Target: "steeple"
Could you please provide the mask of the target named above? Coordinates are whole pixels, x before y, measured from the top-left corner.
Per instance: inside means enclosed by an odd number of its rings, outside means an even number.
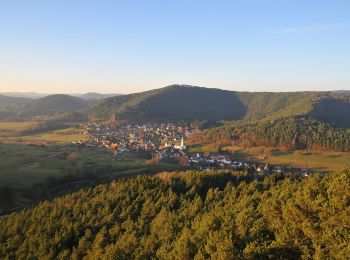
[[[186,149],[186,144],[185,146],[184,138],[182,137],[180,146],[181,146],[182,149]]]

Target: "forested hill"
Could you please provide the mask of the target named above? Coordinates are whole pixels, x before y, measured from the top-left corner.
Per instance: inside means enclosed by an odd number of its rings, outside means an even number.
[[[16,110],[23,108],[24,106],[32,101],[32,99],[25,98],[19,97],[12,97],[4,95],[0,95],[0,119],[15,118],[16,116]]]
[[[293,118],[288,118],[275,121],[262,121],[249,123],[239,122],[226,123],[225,126],[206,130],[201,133],[196,135],[195,138],[202,143],[215,143],[223,145],[236,145],[246,147],[262,146],[279,147],[284,147],[291,150],[300,149],[326,150],[341,151],[350,151],[350,128],[336,128],[327,123],[315,119]]]
[[[173,85],[163,88],[150,91],[108,98],[102,100],[88,111],[88,115],[91,120],[106,120],[115,115],[121,120],[139,121],[146,120],[169,120],[187,120],[191,121],[200,120],[218,121],[223,120],[258,120],[265,119],[272,120],[297,116],[302,116],[318,118],[327,122],[336,123],[342,126],[346,121],[350,122],[350,94],[341,92],[308,92],[274,93],[270,92],[262,93],[238,92],[215,89],[196,87],[184,85]]]
[[[38,99],[33,101],[25,106],[23,110],[20,111],[20,115],[31,117],[31,116],[44,115],[53,115],[58,113],[69,112],[84,109],[88,107],[88,103],[84,100],[80,98],[74,97],[69,95],[59,94],[55,94]]]
[[[0,95],[0,109],[5,108],[7,107],[5,106],[23,105],[28,103],[32,101],[32,100],[28,98],[16,97],[12,97],[4,95]]]
[[[114,182],[109,185],[101,185],[93,189],[84,190],[56,199],[52,202],[44,202],[33,208],[12,214],[0,220],[0,259],[7,259],[95,259],[343,259],[350,255],[350,206],[350,175],[349,171],[324,175],[314,175],[306,179],[285,179],[278,174],[259,180],[255,180],[245,173],[225,172],[192,172],[173,174],[162,174],[158,177],[140,177]]]
[[[62,94],[57,94],[51,95],[41,98],[37,99],[31,99],[8,97],[0,98],[2,104],[0,107],[0,119],[11,120],[29,120],[35,117],[49,116],[58,115],[64,113],[70,113],[87,109],[90,105],[90,103],[80,98]]]
[[[164,88],[133,94],[108,98],[103,100],[89,111],[89,117],[93,120],[104,120],[109,118],[115,113],[119,119],[124,120],[142,121],[143,120],[159,120],[172,121],[187,120],[191,121],[198,120],[211,120],[215,121],[222,120],[234,120],[243,117],[246,112],[245,107],[234,92],[216,89],[211,89],[187,86],[173,85]]]
[[[196,87],[185,85],[172,85],[167,87],[133,94],[116,96],[106,98],[102,95],[94,93],[88,93],[82,96],[86,99],[93,97],[100,97],[100,99],[87,100],[69,95],[56,94],[33,100],[29,99],[0,96],[0,120],[27,120],[36,117],[41,117],[57,115],[64,113],[80,112],[81,121],[86,119],[86,115],[91,121],[104,121],[116,116],[117,120],[138,122],[161,121],[207,121],[211,122],[244,120],[249,121],[255,121],[264,120],[268,121],[294,117],[314,118],[331,124],[337,127],[350,127],[350,92],[291,92],[287,93],[259,92],[237,92],[218,89]]]

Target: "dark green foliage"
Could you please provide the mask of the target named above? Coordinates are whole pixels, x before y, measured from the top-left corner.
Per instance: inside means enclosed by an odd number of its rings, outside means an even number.
[[[103,100],[89,111],[89,117],[92,119],[100,119],[104,120],[110,118],[113,114],[117,115],[118,119],[125,120],[145,121],[149,120],[170,121],[189,120],[187,121],[204,120],[212,121],[225,120],[234,120],[243,117],[245,112],[245,108],[238,98],[235,92],[221,90],[184,86],[174,85],[165,88],[134,94],[109,98]]]
[[[60,115],[61,118],[75,118],[79,117],[80,121],[86,119],[81,113],[78,115],[74,115],[73,112],[81,111],[87,108],[91,105],[89,102],[77,97],[75,97],[68,95],[56,94],[33,100],[24,98],[18,98],[3,96],[0,95],[0,120],[25,120],[30,119],[34,117],[39,117],[56,116]]]
[[[0,95],[0,109],[9,108],[13,108],[19,105],[24,105],[31,102],[33,100],[26,98],[16,97],[12,97],[8,96]]]
[[[324,121],[341,127],[345,127],[350,128],[350,97],[347,99],[338,99],[326,98],[321,100],[315,105],[313,110],[311,114],[312,117],[317,118]]]
[[[1,95],[0,96],[0,120],[2,120],[10,118],[16,118],[16,110],[21,109],[27,104],[31,102],[33,100],[26,98],[12,97]]]
[[[349,127],[350,117],[350,94],[346,92],[284,92],[280,93],[266,92],[251,93],[247,92],[238,92],[207,88],[203,88],[184,85],[174,85],[163,88],[134,94],[116,96],[102,99],[98,103],[67,95],[53,95],[35,100],[0,96],[0,119],[15,120],[29,119],[33,117],[41,117],[54,116],[62,120],[71,121],[98,120],[109,120],[113,116],[122,121],[136,121],[140,122],[159,121],[180,121],[201,122],[208,126],[214,126],[218,121],[237,120],[277,120],[297,116],[306,116],[322,120],[340,127]]]
[[[344,126],[344,122],[350,122],[349,106],[350,96],[348,93],[340,92],[288,92],[280,93],[264,92],[256,93],[228,91],[217,89],[204,88],[181,85],[173,85],[164,88],[133,94],[108,98],[102,100],[88,111],[88,117],[92,120],[105,120],[109,119],[115,114],[120,121],[177,121],[181,120],[192,121],[208,121],[213,125],[216,121],[225,120],[276,120],[298,116],[309,116],[320,119],[327,122],[333,123],[337,126]]]
[[[265,92],[259,93],[239,92],[238,95],[247,108],[247,112],[244,119],[251,120],[258,120],[266,118],[270,119],[279,118],[284,118],[292,116],[303,115],[308,114],[312,108],[312,101],[316,93],[306,92],[296,92],[274,93]]]
[[[222,172],[187,172],[168,176],[164,174],[159,177],[141,177],[115,182],[109,185],[101,185],[93,189],[84,190],[56,199],[52,202],[44,202],[34,208],[10,215],[0,220],[0,258],[35,259],[49,258],[54,259],[80,259],[84,257],[91,259],[194,259],[237,259],[241,258],[256,259],[278,259],[315,258],[320,259],[335,258],[342,259],[350,254],[350,175],[349,171],[322,176],[315,175],[307,179],[288,179],[275,175],[256,181],[244,173]]]
[[[263,121],[255,123],[237,123],[227,124],[223,127],[208,130],[202,134],[201,139],[204,142],[224,142],[247,147],[260,146],[283,146],[289,149],[310,149],[323,150],[346,151],[350,151],[350,129],[335,128],[328,124],[314,119],[292,118],[275,121]]]
[[[20,115],[24,117],[30,117],[42,115],[52,115],[61,113],[66,112],[70,112],[83,109],[88,107],[88,103],[83,99],[67,95],[59,94],[55,94],[38,99],[34,100],[30,103],[26,105],[22,111],[20,111]]]

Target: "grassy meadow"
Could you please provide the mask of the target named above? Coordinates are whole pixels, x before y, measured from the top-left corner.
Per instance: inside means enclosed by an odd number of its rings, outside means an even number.
[[[174,164],[162,163],[158,165],[150,165],[146,163],[149,158],[135,154],[125,153],[117,157],[113,156],[112,152],[102,148],[86,148],[70,146],[48,145],[36,145],[14,144],[0,143],[0,187],[10,187],[14,192],[14,199],[13,206],[18,207],[25,207],[30,205],[36,201],[40,197],[32,195],[42,188],[40,185],[46,185],[49,179],[55,178],[58,187],[63,187],[69,183],[80,181],[86,181],[101,182],[123,176],[131,176],[139,174],[144,174],[158,170],[175,170],[180,167]],[[63,184],[60,180],[64,180]]]
[[[25,121],[23,122],[0,122],[0,136],[2,137],[4,137],[9,136],[7,137],[17,136],[30,131],[37,129],[39,125],[39,122],[35,121]]]
[[[222,148],[223,151],[227,151],[233,158],[245,160],[259,161],[274,164],[279,164],[288,165],[294,167],[305,167],[305,163],[315,171],[338,171],[350,166],[350,153],[344,152],[316,151],[301,150],[293,151],[289,151],[281,148],[267,147],[259,147],[247,148],[235,146],[227,146]],[[219,147],[215,144],[199,145],[201,144],[193,144],[190,149],[191,152],[217,152]]]
[[[26,121],[22,122],[0,122],[0,141],[4,142],[13,143],[46,143],[65,144],[70,143],[75,140],[88,140],[88,135],[80,133],[83,131],[79,128],[75,127],[67,127],[62,129],[56,130],[38,130],[40,127],[40,122],[34,121]]]

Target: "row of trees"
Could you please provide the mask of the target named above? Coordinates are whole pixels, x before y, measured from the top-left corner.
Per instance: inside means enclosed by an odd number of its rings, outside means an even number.
[[[280,259],[313,258],[343,258],[350,255],[350,171],[331,174],[325,176],[315,175],[307,179],[285,179],[281,176],[274,175],[261,180],[255,180],[247,174],[227,171],[219,172],[202,172],[164,173],[157,177],[140,177],[117,181],[109,185],[101,185],[93,189],[84,190],[47,202],[41,203],[35,208],[12,214],[0,220],[0,259],[33,259],[149,259],[153,258],[190,259],[199,259],[276,258]]]
[[[335,128],[328,124],[314,119],[290,118],[273,122],[246,123],[229,125],[222,127],[208,130],[196,138],[203,142],[221,142],[248,147],[257,146],[284,146],[290,149],[311,149],[322,150],[345,151],[350,151],[350,129],[340,128]]]

